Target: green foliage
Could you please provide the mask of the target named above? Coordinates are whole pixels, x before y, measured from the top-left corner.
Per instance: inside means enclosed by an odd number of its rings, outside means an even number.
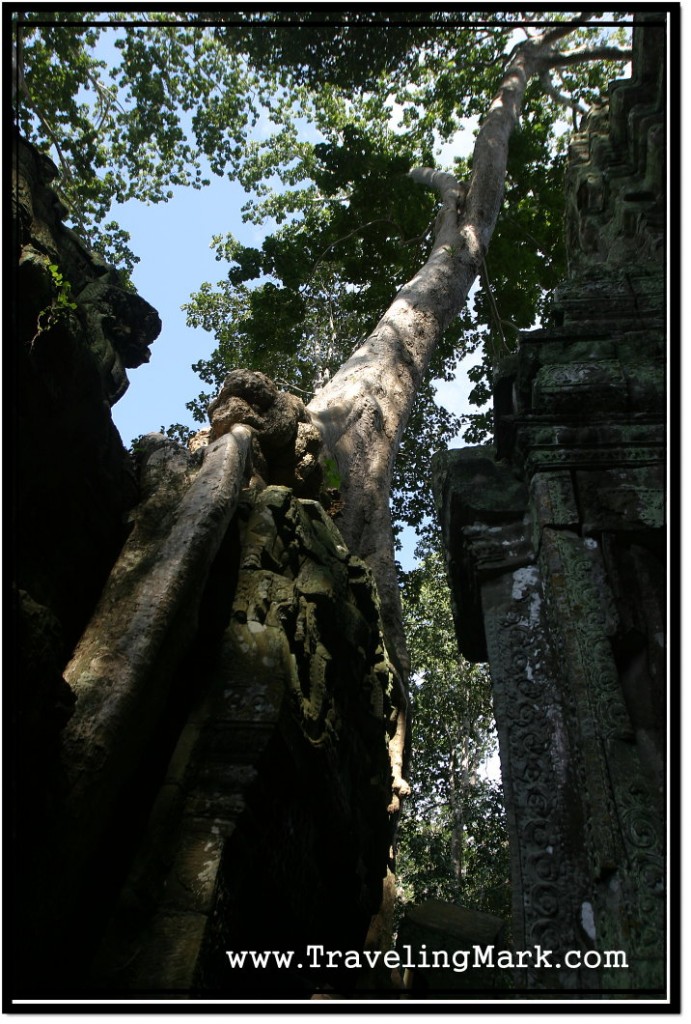
[[[483,115],[499,82],[521,13],[424,10],[320,9],[290,11],[138,12],[135,27],[128,12],[35,9],[15,15],[16,113],[20,130],[59,161],[61,191],[73,221],[108,259],[129,270],[136,260],[127,235],[107,214],[113,201],[167,202],[175,185],[201,188],[212,174],[235,176],[248,192],[243,218],[267,232],[261,244],[245,247],[228,234],[214,237],[217,259],[229,266],[219,284],[203,283],[186,305],[189,325],[212,332],[217,342],[213,355],[194,366],[206,388],[187,405],[196,421],[204,422],[208,403],[231,367],[259,368],[307,399],[369,333],[401,285],[411,277],[428,255],[435,199],[406,176],[412,165],[435,165],[435,148],[452,137],[466,119]],[[554,96],[563,92],[574,110],[592,102],[620,67],[603,60],[556,71],[551,95],[537,79],[529,85],[525,114],[511,144],[504,206],[487,259],[487,282],[444,334],[431,373],[448,380],[458,359],[477,353],[470,401],[482,410],[490,396],[492,375],[500,359],[515,348],[517,332],[540,322],[551,290],[565,272],[561,239],[564,107]],[[393,501],[396,518],[417,526],[430,516],[429,452],[446,444],[459,428],[459,420],[438,406],[428,385],[421,392],[400,453]],[[464,439],[474,444],[486,439],[490,415],[483,411],[464,416]],[[570,36],[576,44],[618,40],[595,24]],[[471,161],[455,160],[454,171],[465,179],[472,170]],[[568,18],[568,12],[537,12],[535,20]]]
[[[231,235],[215,237],[217,259],[231,261],[227,277],[214,288],[206,282],[186,306],[189,324],[212,331],[219,346],[210,360],[195,367],[204,381],[217,388],[227,368],[241,365],[260,369],[308,394],[318,381],[335,371],[357,343],[363,339],[406,279],[412,275],[426,254],[427,243],[423,236],[431,221],[434,201],[407,178],[407,168],[422,157],[382,125],[367,136],[362,129],[347,124],[335,142],[304,145],[299,160],[313,182],[297,197],[293,190],[273,199],[270,213],[280,218],[289,202],[291,219],[266,238],[261,248],[241,246]]]
[[[405,79],[415,71],[418,50],[436,46],[440,28],[459,18],[446,12],[397,12],[392,17],[384,11],[353,9],[346,12],[322,7],[318,9],[294,11],[290,15],[291,27],[286,31],[284,12],[265,11],[245,15],[249,23],[261,21],[248,37],[248,49],[254,62],[259,66],[270,64],[282,66],[292,82],[318,89],[325,81],[343,90],[375,91],[382,77]],[[233,46],[231,30],[220,26],[217,34]]]
[[[464,820],[464,877],[460,884],[453,870],[452,836],[456,823],[449,807],[440,806],[431,814],[417,810],[414,801],[408,799],[398,826],[396,867],[399,903],[398,912],[401,916],[407,907],[430,899],[437,899],[496,915],[511,924],[511,891],[508,870],[508,840],[503,830],[504,811],[502,791],[497,782],[479,779],[469,797]]]
[[[434,897],[510,918],[508,846],[500,784],[482,772],[483,761],[496,750],[489,674],[485,665],[471,665],[458,656],[446,577],[441,557],[433,552],[407,577],[404,592],[404,618],[411,659],[412,754],[409,774],[412,793],[405,803],[398,833],[397,876],[403,905]]]
[[[47,268],[50,274],[56,293],[52,304],[54,309],[58,310],[77,310],[77,304],[71,299],[72,287],[70,282],[65,279],[57,264],[50,263]]]
[[[72,286],[64,277],[57,264],[47,262],[46,267],[49,274],[54,294],[49,305],[40,311],[37,318],[36,331],[28,346],[32,347],[38,337],[57,325],[68,315],[79,308],[72,298]]]
[[[59,190],[74,224],[90,237],[93,246],[130,271],[137,258],[127,245],[128,235],[115,224],[102,225],[114,200],[121,203],[131,199],[152,203],[168,202],[176,184],[200,188],[209,181],[204,172],[207,164],[213,174],[236,173],[244,155],[248,119],[259,116],[254,99],[263,89],[241,60],[234,60],[208,27],[179,24],[189,17],[172,12],[136,13],[147,25],[131,28],[132,13],[79,10],[70,7],[59,10],[26,10],[15,16],[13,25],[16,92],[14,103],[18,126],[25,136],[56,159],[61,173]],[[100,26],[106,19],[117,27]]]
[[[186,448],[196,432],[188,426],[178,423],[166,427],[161,425],[159,433]],[[142,440],[146,435],[141,434],[132,439],[129,446],[129,450],[135,457],[143,451]]]
[[[340,487],[341,479],[335,460],[330,458],[326,458],[324,466],[324,484],[327,488],[336,490]]]
[[[183,424],[176,423],[167,427],[161,426],[160,433],[184,447],[188,446],[189,442],[196,432],[195,430]]]
[[[437,403],[433,385],[427,381],[420,387],[408,426],[403,436],[395,466],[391,505],[394,524],[413,526],[419,534],[425,532],[426,524],[436,519],[433,504],[431,485],[431,454],[446,447],[458,433],[461,425],[461,419]],[[441,377],[445,371],[442,365],[437,376]]]

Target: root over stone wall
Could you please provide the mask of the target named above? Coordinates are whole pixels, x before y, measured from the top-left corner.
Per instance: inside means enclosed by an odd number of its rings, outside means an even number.
[[[367,566],[348,552],[334,522],[320,503],[319,443],[301,406],[261,375],[236,375],[222,394],[212,429],[188,452],[158,434],[144,438],[136,459],[124,449],[109,413],[126,386],[125,369],[144,361],[161,324],[153,308],[119,284],[119,276],[62,224],[63,210],[49,187],[56,168],[23,141],[17,139],[15,169],[17,288],[16,674],[11,913],[16,997],[308,994],[327,980],[345,991],[355,983],[354,974],[230,969],[226,949],[293,950],[297,964],[307,943],[334,950],[361,949],[380,903],[391,850],[389,739],[395,727],[391,696],[393,676],[383,639],[376,589]],[[76,308],[53,316],[54,280],[53,266],[69,281]]]

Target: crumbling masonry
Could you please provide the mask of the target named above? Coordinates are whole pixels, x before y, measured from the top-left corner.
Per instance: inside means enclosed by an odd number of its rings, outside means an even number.
[[[65,213],[50,185],[57,168],[19,138],[14,149],[15,340],[14,644],[12,746],[11,947],[15,998],[302,996],[325,983],[345,994],[358,982],[352,972],[228,971],[225,949],[362,949],[381,900],[391,845],[389,741],[395,727],[393,676],[370,572],[344,546],[322,485],[319,447],[301,405],[259,375],[234,375],[218,400],[205,444],[186,452],[160,435],[148,435],[134,459],[124,448],[109,413],[160,330],[158,314],[62,224]],[[663,985],[665,748],[664,605],[664,28],[636,29],[634,78],[616,84],[573,143],[567,188],[570,278],[555,295],[553,325],[522,336],[518,358],[496,380],[496,447],[448,453],[437,460],[436,479],[463,654],[491,663],[511,837],[516,948],[626,950],[630,968],[524,974],[529,989],[656,991]],[[56,303],[57,274],[70,284],[73,306]]]
[[[501,368],[494,387],[495,446],[446,452],[435,460],[435,487],[443,528],[460,649],[468,659],[490,661],[512,856],[514,945],[518,948],[546,947],[563,966],[566,951],[625,951],[629,969],[610,968],[520,972],[529,988],[592,991],[662,992],[665,984],[665,576],[666,554],[665,505],[665,29],[641,21],[634,32],[633,78],[612,83],[608,101],[588,115],[571,145],[566,187],[569,277],[554,294],[551,325],[521,334],[518,354]]]

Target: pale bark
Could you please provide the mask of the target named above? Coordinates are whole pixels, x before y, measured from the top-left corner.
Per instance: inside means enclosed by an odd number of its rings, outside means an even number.
[[[441,335],[462,308],[482,264],[497,221],[503,199],[509,139],[518,122],[529,78],[556,63],[565,64],[568,59],[553,46],[575,26],[559,25],[521,43],[513,51],[500,86],[478,134],[473,156],[471,177],[467,191],[452,175],[423,168],[412,172],[413,179],[439,192],[443,205],[436,222],[434,243],[428,261],[400,291],[370,336],[341,367],[329,384],[319,391],[308,407],[330,454],[335,458],[341,478],[340,490],[344,505],[339,525],[349,548],[367,561],[374,573],[379,591],[388,647],[401,675],[402,690],[406,688],[409,665],[402,625],[389,502],[395,457],[417,393]],[[395,777],[403,762],[405,694],[399,694],[401,713],[392,750]]]
[[[148,740],[147,724],[154,722],[165,705],[174,669],[196,627],[201,597],[208,572],[233,517],[245,478],[252,437],[249,428],[239,424],[205,450],[203,462],[190,481],[188,459],[168,459],[164,448],[147,465],[151,492],[139,508],[137,521],[113,569],[90,622],[63,675],[78,698],[75,711],[62,736],[70,793],[66,813],[75,815],[75,827],[79,832],[79,855],[84,857],[98,840],[112,800],[116,798]]]
[[[517,49],[477,138],[468,192],[452,175],[423,168],[412,171],[413,179],[439,192],[443,205],[436,222],[434,243],[428,261],[399,292],[371,335],[341,367],[330,383],[316,395],[308,408],[338,466],[341,477],[340,492],[345,503],[339,525],[350,548],[369,562],[378,584],[389,644],[404,677],[409,667],[400,620],[400,603],[395,569],[389,503],[394,459],[417,393],[441,335],[462,308],[480,268],[501,207],[510,133],[517,122],[527,82],[536,68],[537,43],[532,40]]]

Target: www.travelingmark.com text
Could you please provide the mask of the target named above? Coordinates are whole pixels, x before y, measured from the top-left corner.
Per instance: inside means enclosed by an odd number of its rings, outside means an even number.
[[[258,969],[275,968],[373,968],[380,964],[389,969],[413,970],[417,969],[444,968],[461,974],[469,969],[486,968],[511,969],[522,968],[573,969],[583,966],[590,969],[628,967],[626,953],[621,950],[567,950],[557,961],[552,951],[537,945],[531,949],[515,951],[497,948],[493,945],[476,946],[451,952],[445,950],[427,950],[423,943],[416,951],[409,945],[403,945],[402,952],[395,950],[326,950],[323,945],[308,945],[300,962],[295,962],[296,952],[268,950],[226,951],[230,967],[235,969],[252,968]]]

